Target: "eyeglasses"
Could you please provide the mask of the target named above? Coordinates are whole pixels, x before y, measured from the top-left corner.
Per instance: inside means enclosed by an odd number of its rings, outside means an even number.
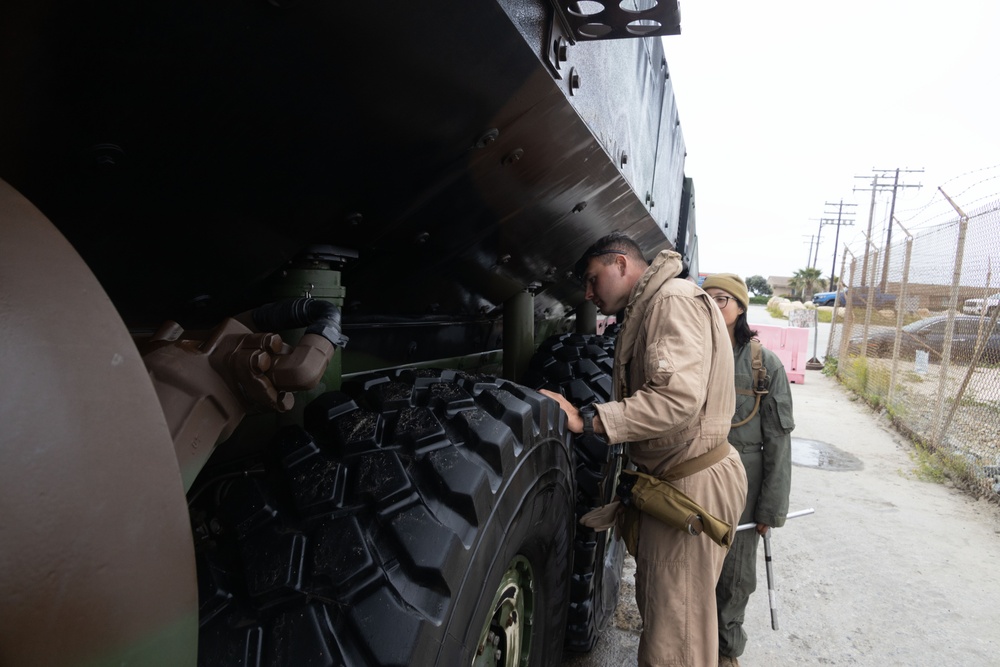
[[[715,302],[720,309],[723,309],[727,306],[729,301],[735,297],[721,295],[717,295],[712,297]]]

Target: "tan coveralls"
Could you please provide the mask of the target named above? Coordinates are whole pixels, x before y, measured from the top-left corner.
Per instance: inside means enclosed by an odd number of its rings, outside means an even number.
[[[610,443],[629,442],[629,456],[641,471],[658,475],[684,461],[702,455],[723,443],[730,449],[726,458],[709,468],[673,482],[676,486],[714,515],[736,527],[746,501],[747,479],[739,455],[726,441],[735,405],[733,354],[726,327],[718,308],[704,291],[689,280],[675,279],[681,269],[681,256],[673,251],[661,251],[633,289],[616,342],[614,380],[617,401],[596,405]],[[693,537],[643,513],[640,520],[636,580],[636,599],[643,623],[638,660],[639,666],[679,665],[698,667],[717,664],[718,634],[715,589],[727,552],[704,534]]]

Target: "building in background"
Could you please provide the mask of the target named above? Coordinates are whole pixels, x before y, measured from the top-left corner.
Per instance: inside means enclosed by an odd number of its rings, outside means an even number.
[[[792,290],[790,283],[793,277],[787,276],[768,276],[767,281],[770,286],[771,286],[773,295],[787,298],[791,296]]]

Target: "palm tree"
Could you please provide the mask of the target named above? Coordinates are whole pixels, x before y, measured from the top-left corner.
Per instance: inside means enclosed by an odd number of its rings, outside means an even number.
[[[811,297],[815,289],[815,285],[821,279],[821,270],[816,268],[807,268],[796,271],[789,283],[794,289],[799,292],[802,299],[805,300]]]

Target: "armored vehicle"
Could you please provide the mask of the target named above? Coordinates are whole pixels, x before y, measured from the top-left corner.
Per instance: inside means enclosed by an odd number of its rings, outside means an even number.
[[[0,663],[7,665],[556,665],[563,650],[590,650],[614,611],[622,560],[621,542],[578,525],[577,516],[608,498],[620,460],[606,443],[571,436],[556,405],[536,390],[556,387],[577,402],[609,400],[613,329],[597,334],[598,317],[570,270],[587,245],[613,229],[628,232],[650,254],[674,247],[697,272],[693,188],[684,171],[685,147],[661,38],[680,32],[677,1],[434,0],[381,4],[283,0],[11,2],[0,22],[0,328],[4,333],[0,484]]]

